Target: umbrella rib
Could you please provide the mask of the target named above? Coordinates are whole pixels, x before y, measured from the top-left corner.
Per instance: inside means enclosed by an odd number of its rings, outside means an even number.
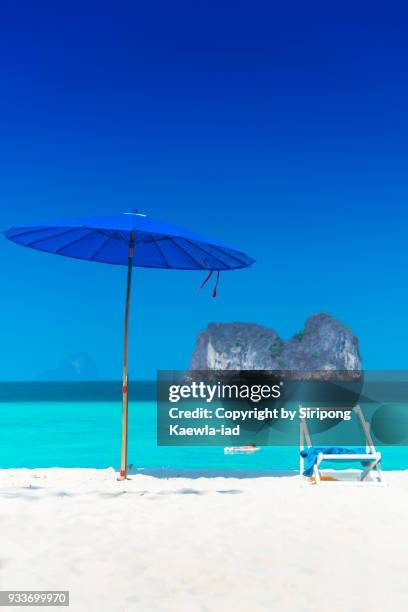
[[[101,244],[90,258],[90,260],[94,260],[95,258],[100,252],[108,243],[111,239],[111,236],[108,236],[105,241]]]
[[[42,226],[40,227],[12,228],[7,231],[13,232],[13,235],[9,237],[12,239],[17,238],[21,236],[32,234],[54,229],[58,229],[54,226]],[[62,235],[66,232],[82,229],[97,233],[106,236],[113,236],[108,231],[101,228],[92,228],[85,226],[73,226],[68,229],[60,233],[53,236],[47,236],[44,240]],[[127,243],[127,239],[120,235],[118,231],[114,233],[121,237],[117,240]],[[29,244],[25,246],[29,246],[38,241],[34,241]]]
[[[125,244],[129,244],[129,240],[126,235],[126,234],[121,231],[116,231],[115,234],[119,237],[118,240],[125,243]]]
[[[167,267],[168,268],[170,268],[168,261],[161,248],[157,241],[153,241],[153,243],[161,256]]]
[[[149,244],[153,242],[161,242],[165,240],[167,240],[171,238],[171,236],[167,235],[159,235],[157,234],[158,237],[154,238],[154,234],[150,233],[145,235],[150,237],[150,239],[141,239],[143,238],[143,234],[142,233],[142,238],[138,239],[138,235],[136,235],[135,243],[138,243]]]
[[[123,235],[120,231],[116,230],[109,236],[112,238],[120,242],[122,242],[126,244],[129,244],[129,240],[125,237]]]
[[[210,246],[223,254],[233,259],[242,264],[243,264],[247,263],[245,261],[240,259],[233,255],[229,252],[225,253],[221,248],[214,245],[208,245]],[[213,256],[215,257],[214,254]]]
[[[196,264],[200,266],[200,269],[205,269],[205,268],[201,262],[192,255],[183,247],[179,243],[175,242],[175,238],[178,238],[176,237],[171,237],[170,239],[173,244],[190,257]]]
[[[212,257],[220,263],[222,263],[220,264],[225,267],[228,265],[216,256],[210,252],[209,252],[200,245],[198,248],[200,248],[203,252]],[[183,239],[185,240],[194,246],[197,246],[188,239]]]
[[[62,236],[78,229],[80,228],[74,228],[70,228],[56,234],[38,239],[26,244],[25,246],[31,247],[35,244],[42,242],[46,240],[53,239]]]
[[[24,235],[37,233],[51,228],[46,226],[42,226],[38,228],[32,228],[28,227],[22,228],[12,228],[9,231],[13,232],[19,231],[19,233],[15,234],[14,232],[13,234],[12,238],[16,238]]]
[[[91,228],[83,226],[82,225],[82,229],[89,229],[90,231],[100,235],[110,237],[108,238],[113,238],[119,242],[122,242],[127,243],[127,241],[121,237],[117,230],[110,230],[102,228]]]
[[[55,254],[59,254],[66,248],[71,246],[84,239],[85,238],[89,237],[92,233],[92,231],[88,229],[86,234],[62,246],[56,251],[55,250]],[[82,229],[84,228],[80,228],[78,229]]]

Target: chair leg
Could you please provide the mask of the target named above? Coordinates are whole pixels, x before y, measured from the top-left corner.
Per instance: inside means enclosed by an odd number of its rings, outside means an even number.
[[[319,465],[320,465],[322,459],[320,453],[317,458],[317,460],[314,466],[314,472],[315,480],[316,484],[319,484],[321,481],[319,469]]]
[[[360,479],[360,481],[364,481],[367,477],[371,470],[376,469],[377,466],[379,462],[379,460],[377,457],[375,460],[370,462],[362,472]]]
[[[377,473],[377,480],[378,482],[382,482],[383,481],[381,465],[380,464],[380,460],[379,460],[376,465],[374,469]]]

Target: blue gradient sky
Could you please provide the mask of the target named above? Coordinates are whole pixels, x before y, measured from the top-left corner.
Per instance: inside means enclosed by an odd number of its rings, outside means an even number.
[[[324,310],[344,321],[359,337],[365,368],[406,368],[408,294],[407,290],[408,26],[407,10],[394,3],[382,15],[375,4],[344,7],[342,11],[292,2],[285,13],[268,2],[121,3],[99,2],[17,3],[4,9],[0,25],[0,86],[1,90],[0,189],[2,230],[12,225],[68,216],[118,213],[136,207],[154,217],[188,227],[243,250],[259,261],[253,269],[223,274],[218,299],[212,299],[209,291],[196,291],[204,276],[196,272],[136,270],[132,303],[130,359],[132,378],[153,377],[156,369],[187,367],[197,332],[211,321],[252,321],[274,327],[284,338],[294,334],[310,314]],[[2,351],[1,379],[34,379],[71,356],[85,351],[98,365],[100,377],[120,378],[125,269],[42,254],[0,239],[2,279],[0,334]]]

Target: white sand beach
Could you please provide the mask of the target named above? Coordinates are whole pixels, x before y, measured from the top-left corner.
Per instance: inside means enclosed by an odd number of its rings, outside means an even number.
[[[303,485],[299,477],[263,478],[160,478],[138,475],[125,482],[116,482],[114,470],[56,469],[0,469],[0,589],[70,590],[70,610],[95,612],[150,611],[208,612],[240,611],[321,612],[331,610],[383,612],[388,609],[395,612],[408,610],[408,472],[386,472],[387,487],[350,487],[329,483],[321,487]]]

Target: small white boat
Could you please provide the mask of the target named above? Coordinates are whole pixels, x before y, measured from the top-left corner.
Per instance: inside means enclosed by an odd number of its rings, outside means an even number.
[[[224,450],[224,454],[251,454],[255,452],[257,452],[261,450],[260,448],[253,445],[244,445],[246,446],[234,447],[225,447]]]

